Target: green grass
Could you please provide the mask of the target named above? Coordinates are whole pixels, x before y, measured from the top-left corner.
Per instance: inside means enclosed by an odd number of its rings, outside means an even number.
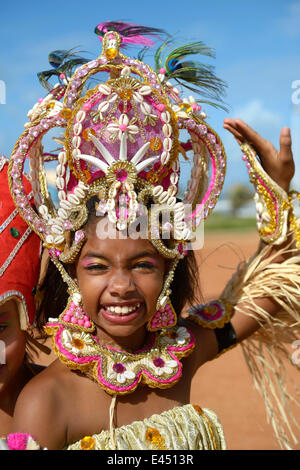
[[[228,214],[225,215],[220,213],[215,213],[210,215],[206,221],[205,220],[204,227],[205,231],[229,230],[240,231],[252,229],[255,230],[256,228],[256,222],[254,218],[244,218],[234,217]]]

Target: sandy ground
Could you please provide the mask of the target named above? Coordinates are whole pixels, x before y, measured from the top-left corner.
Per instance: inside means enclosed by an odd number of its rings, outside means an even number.
[[[244,450],[255,449],[278,449],[279,447],[274,437],[272,426],[267,424],[264,404],[260,395],[255,388],[240,346],[238,346],[215,360],[208,363],[201,368],[194,380],[191,401],[203,407],[210,408],[216,412],[224,428],[228,448]],[[199,255],[201,269],[200,274],[202,292],[206,300],[217,298],[223,288],[234,272],[238,263],[254,253],[258,245],[258,238],[256,232],[248,232],[222,233],[214,234],[210,233],[205,236],[204,246]],[[300,374],[292,365],[287,364],[289,372],[300,389]],[[295,416],[300,423],[300,409],[294,409]],[[300,429],[295,434],[300,442]],[[300,443],[293,448],[300,449]]]
[[[206,364],[200,369],[193,382],[193,388],[191,396],[191,403],[214,410],[219,417],[224,429],[228,448],[238,450],[280,449],[273,435],[272,425],[266,423],[266,415],[263,400],[255,389],[240,346],[238,346],[219,358]],[[206,301],[218,297],[227,282],[234,272],[239,262],[245,259],[255,251],[258,243],[258,238],[256,232],[247,231],[247,233],[239,232],[210,233],[205,235],[204,248],[198,253],[198,257],[201,269],[200,274],[202,292]],[[300,389],[300,375],[292,365],[287,364],[288,370]],[[41,354],[39,362],[46,365],[52,360],[52,356],[48,357]],[[295,416],[300,424],[300,409],[295,410]],[[300,429],[295,434],[300,442]],[[300,450],[300,443],[293,447]]]

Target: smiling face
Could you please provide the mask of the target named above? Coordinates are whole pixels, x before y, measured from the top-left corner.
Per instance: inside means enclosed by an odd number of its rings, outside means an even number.
[[[95,232],[95,223],[87,232],[87,240],[76,263],[76,276],[82,296],[85,311],[95,324],[101,340],[112,341],[130,349],[136,349],[143,343],[145,336],[145,325],[156,311],[156,303],[163,286],[165,270],[165,260],[147,239],[134,240],[130,238],[122,239],[99,239]]]
[[[23,363],[25,354],[26,341],[25,332],[20,329],[19,316],[18,308],[16,302],[12,299],[0,305],[0,384],[0,393],[4,391],[9,386],[13,384]]]

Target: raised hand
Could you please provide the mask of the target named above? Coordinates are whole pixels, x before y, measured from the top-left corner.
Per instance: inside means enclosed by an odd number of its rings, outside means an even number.
[[[279,140],[279,152],[269,141],[264,139],[255,131],[243,121],[239,119],[235,119],[225,118],[223,127],[232,133],[239,145],[245,143],[250,144],[256,152],[260,159],[262,165],[264,169],[274,181],[286,191],[288,191],[290,184],[295,172],[295,166],[291,146],[291,140],[290,129],[287,127],[282,127]]]

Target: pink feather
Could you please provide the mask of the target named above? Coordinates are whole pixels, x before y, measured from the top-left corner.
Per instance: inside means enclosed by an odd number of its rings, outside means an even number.
[[[122,30],[126,30],[128,27],[137,28],[142,28],[141,26],[133,23],[128,23],[118,22],[119,27],[117,31],[122,41],[122,43],[135,44],[151,47],[155,44],[153,40],[149,38],[142,34],[130,35],[130,36],[122,34]],[[107,33],[109,30],[109,26],[110,22],[105,22],[97,25],[96,27],[99,31],[103,31],[103,33]],[[147,33],[155,37],[159,37],[158,34],[153,31],[153,33]],[[99,35],[99,39],[103,42],[103,37]]]

